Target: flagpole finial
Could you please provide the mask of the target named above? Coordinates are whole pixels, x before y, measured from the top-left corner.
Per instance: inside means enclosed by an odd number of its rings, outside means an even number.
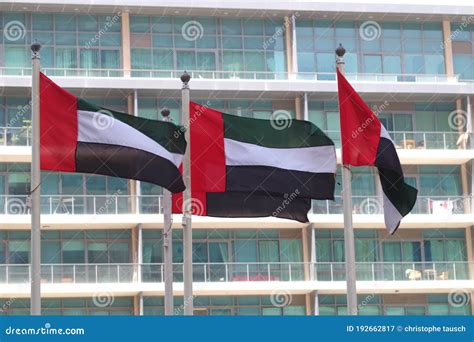
[[[161,114],[163,117],[163,121],[169,122],[172,121],[170,115],[170,110],[166,107],[165,107],[161,110]]]
[[[41,48],[41,44],[35,39],[33,43],[32,43],[30,47],[32,52],[32,58],[35,59],[39,58],[39,52]]]
[[[183,87],[187,87],[188,84],[191,78],[191,76],[187,73],[186,69],[183,74],[182,74],[180,78],[183,84]]]
[[[164,107],[161,111],[161,115],[165,118],[169,116],[170,114],[170,110],[166,107]]]
[[[335,51],[335,52],[338,57],[342,57],[344,56],[346,51],[344,47],[341,45],[343,44],[339,44],[339,45]]]

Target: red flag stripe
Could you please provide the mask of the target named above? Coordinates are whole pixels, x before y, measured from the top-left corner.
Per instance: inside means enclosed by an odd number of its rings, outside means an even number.
[[[375,165],[377,155],[377,151],[380,139],[381,123],[374,113],[352,87],[343,75],[337,70],[338,89],[339,101],[340,121],[342,144],[342,163],[354,166],[371,166]]]
[[[76,161],[75,156],[78,134],[77,111],[77,97],[71,94],[60,87],[43,74],[41,72],[40,77],[40,169],[45,170],[75,172],[76,168]]]
[[[226,192],[226,170],[224,140],[224,125],[222,113],[197,103],[190,102],[190,132],[191,180],[192,200],[191,205],[194,215],[206,215],[206,192]],[[183,201],[182,193],[173,195],[173,213],[181,213]]]

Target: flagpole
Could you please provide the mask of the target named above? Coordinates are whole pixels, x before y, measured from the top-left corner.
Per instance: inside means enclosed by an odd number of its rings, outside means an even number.
[[[174,310],[173,291],[173,278],[172,255],[172,212],[171,208],[172,196],[170,191],[163,189],[163,210],[164,214],[163,245],[164,271],[164,276],[165,296],[164,300],[165,310],[165,315],[173,315]],[[168,108],[164,108],[161,112],[164,122],[171,122],[170,111]]]
[[[41,242],[40,219],[40,185],[41,181],[40,166],[40,81],[40,53],[41,45],[36,42],[31,45],[32,57],[32,151],[30,196],[31,218],[31,276],[31,300],[30,309],[31,315],[41,315]]]
[[[183,229],[183,272],[184,294],[184,299],[183,303],[184,309],[184,315],[193,316],[193,298],[192,247],[192,208],[191,177],[191,163],[190,152],[191,148],[190,129],[189,107],[190,97],[188,84],[191,78],[189,74],[185,71],[181,76],[182,86],[182,100],[181,104],[182,110],[182,122],[185,128],[185,137],[187,145],[183,160],[183,177],[186,188],[183,194],[183,206],[182,210],[183,214],[183,219],[182,223]]]
[[[344,228],[345,260],[347,295],[347,307],[349,315],[358,315],[357,301],[356,278],[355,249],[354,235],[352,217],[352,200],[351,177],[352,177],[350,165],[346,165],[342,164],[342,194],[343,206]],[[344,54],[346,52],[341,43],[335,51],[336,55],[336,66],[340,73],[344,75]]]

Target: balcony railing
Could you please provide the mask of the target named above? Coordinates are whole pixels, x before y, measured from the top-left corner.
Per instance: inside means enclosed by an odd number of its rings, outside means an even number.
[[[193,281],[206,283],[219,282],[268,282],[283,281],[287,282],[308,280],[327,281],[345,281],[345,265],[341,262],[327,263],[323,262],[311,263],[298,262],[288,263],[279,262],[269,263],[193,263]],[[42,264],[41,269],[41,283],[59,284],[118,283],[164,283],[164,264],[125,264]],[[465,280],[469,279],[469,262],[457,262],[356,262],[356,273],[358,281],[420,281]],[[0,268],[0,284],[15,284],[28,283],[31,277],[30,264],[2,264]],[[173,281],[178,282],[183,282],[183,264],[176,262],[173,266]]]
[[[458,145],[457,143],[460,136],[458,132],[419,132],[397,131],[388,132],[394,141],[397,148],[406,149],[458,149],[462,144]],[[31,146],[31,132],[29,128],[11,127],[0,127],[0,146]],[[340,132],[333,130],[324,131],[335,143],[337,148],[341,148],[340,139]]]
[[[404,74],[374,73],[347,73],[346,78],[351,81],[370,82],[396,82],[425,83],[434,83],[459,82],[459,75],[429,74]],[[302,80],[334,81],[336,78],[335,73],[324,72],[312,73],[300,72],[296,74],[296,78]]]
[[[0,127],[0,146],[31,146],[31,132],[29,128],[15,127]],[[29,108],[28,111],[29,114]]]
[[[236,79],[259,80],[286,80],[291,79],[317,81],[335,81],[336,77],[334,72],[301,72],[297,73],[257,71],[187,70],[193,79]],[[72,77],[127,77],[160,78],[178,79],[184,70],[132,69],[134,70],[112,69],[92,69],[70,68],[43,68],[42,72],[49,76]],[[393,82],[436,83],[459,82],[459,75],[429,74],[399,74],[377,73],[359,73],[353,74],[349,73],[345,75],[351,81],[374,82]],[[2,67],[0,70],[0,75],[11,76],[31,76],[31,68],[27,67]],[[468,82],[472,80],[463,80],[463,82]]]
[[[47,215],[108,215],[131,214],[157,214],[162,213],[162,197],[154,195],[142,195],[138,196],[130,195],[41,195],[41,213]],[[424,214],[435,215],[445,218],[451,215],[468,214],[471,210],[471,197],[467,196],[418,196],[412,214]],[[22,215],[29,214],[28,195],[0,195],[0,214],[13,215]],[[366,215],[383,214],[383,202],[381,197],[375,196],[353,196],[353,213]],[[312,214],[342,214],[342,200],[341,196],[336,196],[334,201],[325,201],[313,200],[312,205]]]
[[[123,214],[156,214],[162,212],[161,196],[147,195],[133,196],[135,195],[120,195],[41,195],[41,214],[52,215],[100,215]],[[28,195],[0,195],[0,214],[14,215],[29,214]]]
[[[401,281],[440,280],[465,280],[469,279],[469,262],[458,262],[359,262],[356,263],[356,278],[360,281]],[[317,263],[313,264],[313,275],[317,281],[345,281],[345,265],[342,261],[338,263]]]
[[[411,214],[425,214],[436,215],[445,218],[451,215],[466,214],[470,213],[472,198],[467,196],[418,196],[414,207]],[[383,214],[383,198],[376,196],[353,196],[353,214],[361,214],[366,215]],[[325,201],[313,200],[312,209],[313,214],[343,214],[342,203],[342,197],[336,196],[334,201]]]
[[[462,148],[463,144],[457,144],[460,137],[459,132],[419,132],[397,131],[390,131],[389,134],[398,149],[416,149],[420,150],[429,149],[455,149]],[[329,130],[324,132],[334,141],[337,148],[341,148],[340,137],[340,131]]]

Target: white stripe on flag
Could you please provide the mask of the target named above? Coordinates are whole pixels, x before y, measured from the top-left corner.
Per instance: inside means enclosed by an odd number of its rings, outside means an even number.
[[[103,113],[78,110],[78,142],[106,144],[127,147],[148,152],[169,160],[178,167],[182,161],[183,155],[169,152],[161,145],[141,132],[109,115]]]
[[[336,155],[334,145],[297,148],[270,148],[226,138],[224,140],[226,161],[226,165],[231,166],[267,166],[290,170],[317,173],[336,173]]]
[[[396,208],[384,193],[383,195],[383,199],[384,215],[385,224],[391,235],[394,231],[395,231],[403,217],[398,211]]]

